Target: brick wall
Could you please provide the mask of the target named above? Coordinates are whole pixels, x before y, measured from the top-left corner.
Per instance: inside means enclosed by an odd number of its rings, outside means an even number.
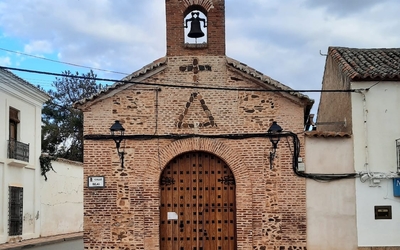
[[[317,123],[331,123],[324,125],[317,125],[317,130],[322,131],[331,131],[351,133],[352,124],[351,105],[351,93],[347,92],[339,93],[341,92],[326,92],[321,94],[320,102],[318,112]],[[322,90],[345,90],[349,89],[350,81],[341,72],[337,63],[330,55],[328,55],[324,73]],[[347,124],[343,124],[345,120]]]
[[[268,157],[271,149],[271,144],[268,138],[253,138],[240,140],[201,138],[192,138],[180,140],[164,139],[140,140],[125,140],[121,146],[125,152],[125,170],[121,169],[114,142],[110,140],[85,140],[84,176],[106,176],[106,189],[84,189],[84,235],[85,249],[159,249],[159,177],[166,164],[179,154],[192,151],[204,151],[214,154],[226,162],[234,174],[236,183],[236,201],[237,249],[281,250],[296,249],[306,249],[306,225],[305,180],[294,175],[291,163],[293,145],[284,139],[279,143],[276,160],[271,170]],[[274,119],[286,130],[298,133],[302,144],[304,109],[302,105],[277,93],[255,91],[249,92],[241,91],[181,88],[177,87],[161,87],[161,92],[152,87],[136,84],[105,99],[99,98],[84,109],[84,126],[85,134],[109,134],[109,128],[115,120],[120,120],[126,130],[125,135],[144,134],[208,134],[265,133]],[[227,66],[225,56],[176,56],[168,58],[167,67],[161,72],[144,81],[191,86],[236,87],[261,88],[247,75],[231,69]],[[193,64],[195,58],[199,65],[209,65],[209,69],[196,72],[186,67]],[[178,126],[180,121],[184,124],[204,124],[210,121],[210,114],[216,125],[200,127]],[[204,111],[201,100],[207,105],[207,112]]]
[[[167,0],[166,5],[167,31],[167,56],[181,56],[190,54],[191,55],[225,55],[225,4],[223,0],[189,0],[185,1],[177,0]],[[193,49],[193,47],[185,46],[185,40],[183,28],[185,16],[192,10],[199,10],[207,16],[208,32],[207,37],[207,45],[200,49]]]

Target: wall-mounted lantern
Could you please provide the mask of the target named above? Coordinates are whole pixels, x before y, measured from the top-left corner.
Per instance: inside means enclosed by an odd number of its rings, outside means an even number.
[[[270,169],[274,168],[273,167],[273,161],[276,156],[276,152],[277,146],[280,140],[281,135],[280,132],[282,132],[282,128],[278,125],[276,121],[273,121],[272,125],[270,127],[267,132],[268,132],[269,136],[271,142],[273,147],[273,151],[271,152],[270,153],[269,159],[270,161]]]
[[[115,122],[110,128],[111,135],[116,144],[116,147],[121,164],[121,168],[124,168],[124,152],[120,152],[120,145],[123,139],[124,132],[125,130],[118,120],[115,121]]]

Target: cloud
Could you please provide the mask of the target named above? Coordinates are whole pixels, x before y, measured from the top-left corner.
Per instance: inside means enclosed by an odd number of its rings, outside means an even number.
[[[157,1],[141,1],[137,2],[120,0],[116,5],[115,1],[97,0],[74,1],[62,0],[57,1],[47,0],[24,0],[24,4],[15,5],[10,0],[5,0],[0,11],[0,25],[6,35],[17,37],[26,42],[24,51],[46,53],[56,49],[60,60],[91,66],[111,67],[115,70],[122,65],[126,66],[123,71],[131,72],[149,63],[149,56],[153,56],[153,60],[165,54],[165,25],[158,25],[165,22],[164,6]]]
[[[271,77],[295,89],[320,89],[325,61],[325,57],[318,52],[326,53],[329,46],[363,47],[398,47],[400,40],[398,29],[400,22],[398,15],[400,11],[400,1],[394,0],[283,0],[226,0],[226,31],[227,55],[246,64]],[[66,62],[117,71],[130,73],[165,55],[166,48],[165,23],[165,1],[159,0],[134,1],[130,0],[21,0],[17,5],[14,0],[0,0],[0,37],[16,38],[23,46],[18,49],[43,54],[51,53],[53,57]],[[121,78],[121,75],[108,75],[104,73],[97,74],[101,77]],[[318,95],[313,94],[311,98],[319,99]]]
[[[378,0],[380,1],[374,0],[306,0],[305,2],[308,7],[313,8],[325,8],[326,12],[331,14],[340,16],[345,15],[349,15],[369,9],[379,4],[386,3],[396,3],[396,0]]]
[[[11,66],[11,61],[10,57],[0,57],[0,65],[5,66]]]
[[[49,41],[43,40],[35,40],[24,46],[24,52],[29,54],[42,53],[52,53],[53,49],[52,50],[52,45]]]

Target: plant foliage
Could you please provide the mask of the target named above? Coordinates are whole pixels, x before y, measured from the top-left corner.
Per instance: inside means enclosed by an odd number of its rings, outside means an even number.
[[[87,98],[97,93],[104,88],[101,84],[96,84],[96,75],[91,71],[86,74],[81,75],[77,72],[74,74],[69,71],[62,72],[64,76],[60,78],[56,77],[52,84],[52,88],[46,92],[53,98],[44,104],[42,112],[42,151],[50,155],[74,161],[83,161],[83,116],[82,111],[73,108],[73,103],[85,98]]]
[[[51,170],[55,172],[57,172],[53,169],[51,161],[55,160],[58,158],[52,156],[44,155],[43,154],[39,157],[41,169],[41,175],[45,177],[45,181],[47,181],[47,172],[49,172]]]

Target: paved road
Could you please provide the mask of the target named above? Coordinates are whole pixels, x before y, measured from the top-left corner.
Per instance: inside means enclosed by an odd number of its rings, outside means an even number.
[[[27,246],[22,249],[33,250],[83,250],[84,248],[83,243],[83,239],[79,239],[77,240],[70,240],[53,244],[34,247],[30,247],[28,248]]]

